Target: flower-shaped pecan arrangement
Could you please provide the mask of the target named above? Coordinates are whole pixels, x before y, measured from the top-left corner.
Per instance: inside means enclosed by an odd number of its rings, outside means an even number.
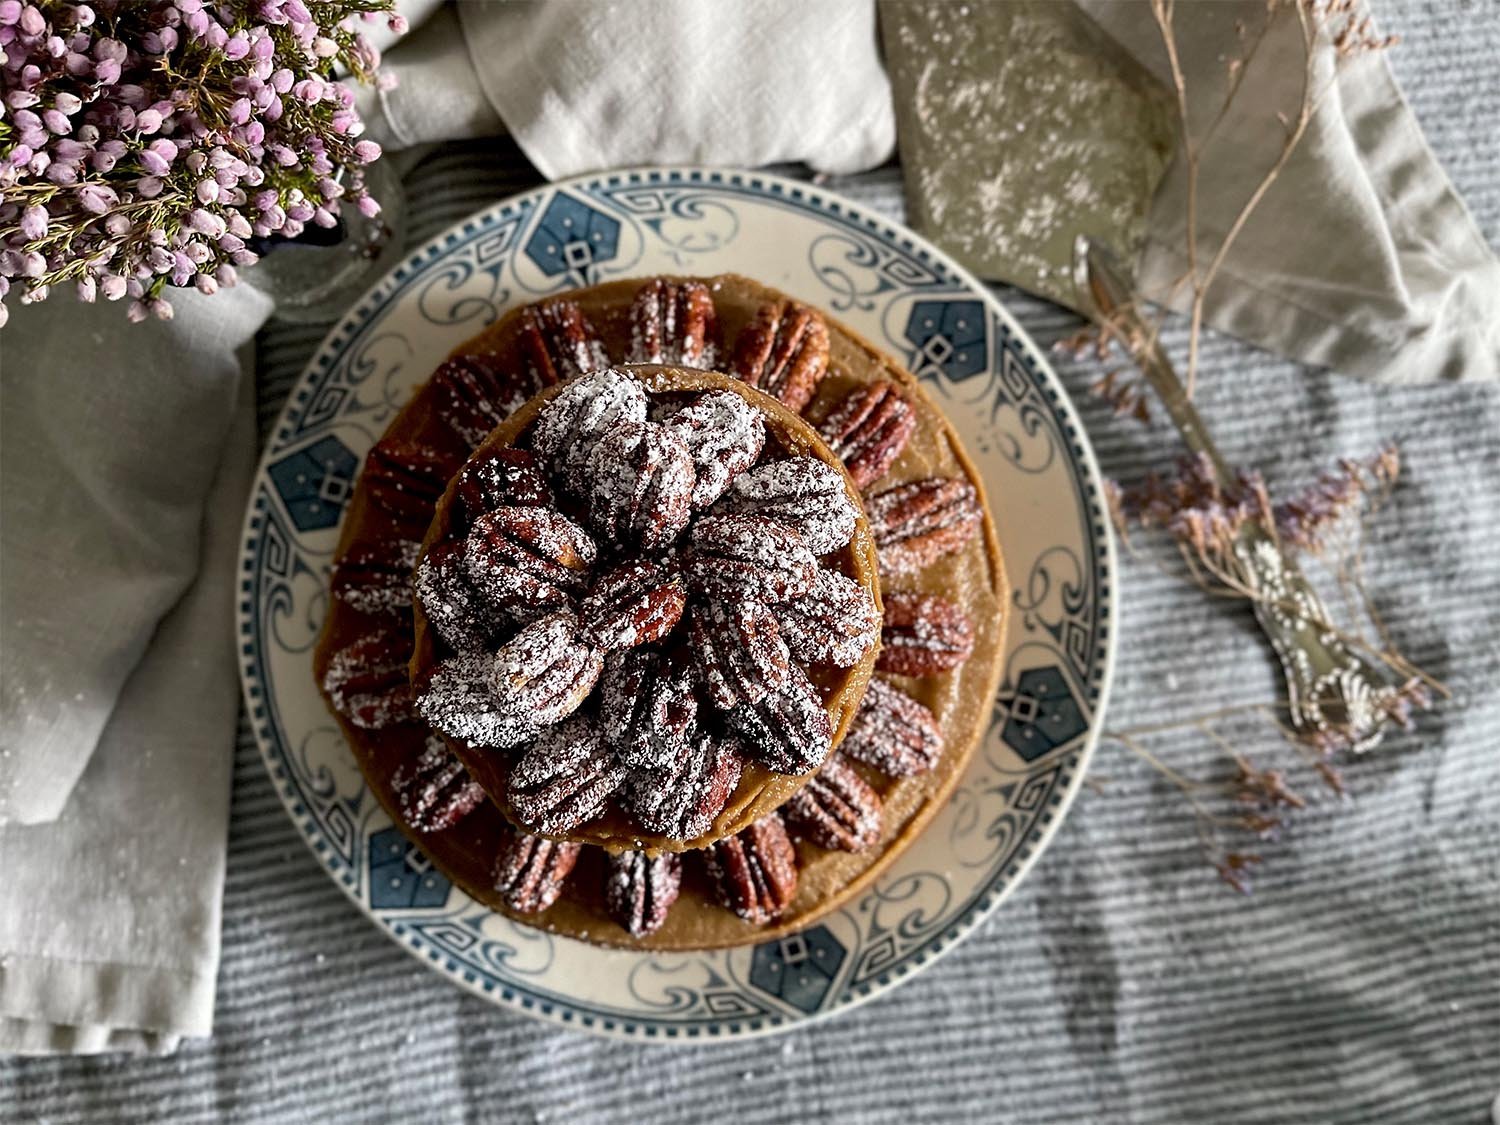
[[[817,856],[886,849],[882,791],[928,775],[945,755],[943,724],[907,689],[959,669],[975,646],[976,626],[960,603],[909,580],[969,545],[985,521],[973,484],[960,475],[888,480],[919,423],[913,388],[882,377],[823,394],[833,332],[820,313],[789,299],[765,300],[725,344],[714,287],[685,279],[651,279],[598,332],[578,300],[555,299],[518,310],[497,350],[469,349],[446,360],[369,456],[331,582],[334,601],[318,658],[323,690],[374,784],[439,862],[468,873],[474,847],[493,855],[481,895],[520,915],[541,912],[565,899],[598,904],[632,939],[656,932],[679,896],[706,894],[755,926],[817,910],[799,899],[799,870]],[[980,630],[998,675],[995,629]],[[462,847],[445,852],[445,840],[469,832]]]

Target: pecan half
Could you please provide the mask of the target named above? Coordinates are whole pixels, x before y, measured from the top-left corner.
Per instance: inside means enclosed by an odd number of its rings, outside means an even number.
[[[783,301],[762,305],[754,319],[740,332],[731,366],[732,372],[749,384],[778,399],[792,410],[800,412],[810,400],[817,385],[827,372],[830,346],[827,324],[819,312],[793,301]]]
[[[681,857],[675,853],[665,853],[652,857],[638,851],[610,855],[605,897],[609,916],[633,937],[645,937],[662,927],[670,908],[680,895]]]
[[[730,511],[767,518],[797,532],[815,555],[824,555],[847,544],[852,536],[858,516],[857,504],[847,493],[843,476],[827,463],[813,457],[797,457],[762,464],[740,475],[733,483],[725,501]]]
[[[440,831],[453,827],[484,800],[485,794],[439,735],[429,734],[421,751],[398,766],[391,779],[400,813],[408,826],[425,833]]]
[[[830,413],[819,428],[830,448],[844,463],[856,486],[863,489],[885,474],[903,450],[915,429],[917,420],[914,408],[892,381],[881,380],[851,390]]]
[[[354,726],[371,730],[381,730],[415,718],[416,712],[408,679],[407,665],[411,652],[411,639],[392,631],[380,630],[368,633],[333,654],[324,673],[322,685],[334,709]]]
[[[580,621],[584,636],[594,646],[608,651],[629,648],[657,641],[672,631],[682,616],[686,601],[685,584],[680,571],[674,564],[645,561],[624,562],[598,578],[580,607]]]
[[[893,777],[906,777],[928,772],[941,756],[943,745],[942,735],[935,716],[927,707],[885,681],[871,679],[860,708],[851,723],[840,747],[840,752]]]
[[[588,533],[554,510],[536,507],[502,507],[477,518],[467,540],[467,561],[470,581],[484,603],[524,621],[571,606],[574,597],[586,588],[598,550]]]
[[[903,574],[919,570],[941,557],[959,549],[977,534],[983,518],[973,486],[965,481],[949,478],[929,478],[892,487],[868,499],[866,507],[877,545],[881,571],[887,574]]]
[[[859,852],[873,843],[880,837],[882,802],[878,794],[858,773],[843,754],[835,753],[809,782],[786,802],[781,811],[789,828],[811,842],[826,849]]]
[[[537,390],[606,367],[608,360],[597,334],[580,307],[573,301],[560,300],[527,307],[522,311],[520,328],[516,343],[534,386],[525,397]]]
[[[706,516],[693,526],[684,569],[690,591],[707,597],[779,603],[806,595],[814,586],[818,572],[817,560],[797,532],[757,515]]]
[[[688,669],[670,669],[661,654],[638,648],[611,655],[600,685],[598,708],[605,741],[624,764],[631,769],[660,769],[684,755],[696,731],[698,705]]]
[[[777,691],[767,694],[754,704],[743,704],[728,713],[728,721],[741,737],[749,754],[769,770],[788,775],[803,775],[821,765],[828,755],[832,741],[831,721],[819,691],[801,670],[794,665],[789,668],[786,683]]]
[[[894,592],[885,596],[882,648],[876,664],[878,670],[895,675],[918,677],[935,675],[951,670],[964,662],[972,652],[974,643],[973,624],[965,612],[955,603],[934,595]]]
[[[394,515],[420,524],[424,531],[450,478],[460,468],[460,461],[455,456],[431,447],[386,439],[376,444],[367,455],[363,476],[372,502]]]
[[[627,792],[629,809],[637,824],[645,831],[681,840],[690,840],[707,833],[737,788],[742,774],[743,756],[735,740],[716,738],[705,734],[699,736],[683,751],[657,768],[633,771],[630,777]]]
[[[429,624],[448,647],[460,652],[486,649],[495,641],[500,623],[485,607],[470,577],[470,561],[467,543],[461,540],[434,544],[419,564],[413,581],[416,597]]]
[[[539,733],[539,724],[528,716],[501,706],[490,690],[489,681],[495,661],[490,654],[480,651],[460,653],[437,663],[427,681],[417,694],[417,703],[421,716],[432,726],[453,738],[476,748],[504,750],[528,742]]]
[[[726,711],[742,703],[754,703],[785,684],[791,663],[788,648],[779,633],[776,617],[768,607],[750,601],[696,603],[691,614],[688,644],[696,670],[713,704]]]
[[[764,446],[765,430],[763,416],[741,396],[731,391],[710,391],[668,416],[662,422],[686,444],[693,458],[696,474],[691,503],[695,510],[704,510],[714,503],[738,475],[755,463]]]
[[[332,596],[359,612],[374,615],[400,615],[410,609],[412,599],[411,583],[421,544],[414,539],[394,538],[354,543],[337,561],[332,568],[330,589]]]
[[[494,365],[495,356],[460,355],[446,359],[432,376],[431,385],[435,411],[470,449],[476,448],[493,429],[534,392],[529,379],[507,378]]]
[[[582,846],[572,842],[556,842],[518,831],[497,859],[494,875],[494,887],[508,908],[522,914],[540,913],[554,903],[559,896],[565,881],[577,862]]]
[[[495,450],[485,457],[469,461],[459,473],[455,487],[455,494],[462,527],[468,527],[481,516],[500,507],[552,507],[554,503],[553,493],[534,455],[527,451],[510,447]]]
[[[507,798],[518,822],[535,831],[555,835],[565,833],[596,816],[625,779],[625,770],[604,744],[598,725],[585,715],[576,714],[542,732],[516,764],[507,781]]]
[[[766,924],[783,912],[795,897],[798,879],[796,853],[779,815],[772,813],[735,836],[716,842],[703,852],[706,870],[714,882],[717,897],[721,904],[755,926]]]
[[[699,368],[712,367],[713,340],[717,327],[715,307],[708,286],[696,281],[677,282],[664,278],[655,278],[639,289],[630,308],[631,345],[629,362],[676,365]]]
[[[580,638],[577,619],[572,613],[558,612],[534,621],[496,651],[488,683],[499,710],[540,726],[551,725],[576,710],[589,695],[602,672],[603,655]]]
[[[581,494],[587,484],[586,467],[595,443],[604,435],[623,423],[641,423],[647,419],[648,398],[642,386],[628,375],[613,369],[604,369],[579,379],[557,393],[539,413],[530,433],[531,447],[561,477],[573,494]]]
[[[643,551],[656,552],[668,547],[687,525],[691,515],[691,498],[696,476],[692,455],[683,441],[661,424],[622,422],[596,442],[587,465],[589,517],[592,526],[607,543],[638,544]]]
[[[834,570],[820,569],[814,590],[805,597],[778,606],[777,619],[781,634],[791,652],[804,662],[847,668],[857,664],[880,634],[881,620],[872,595],[857,582]]]

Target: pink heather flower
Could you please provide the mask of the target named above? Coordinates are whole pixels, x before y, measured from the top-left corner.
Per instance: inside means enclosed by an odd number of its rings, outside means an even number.
[[[137,130],[145,134],[154,134],[160,129],[163,121],[162,114],[153,108],[149,108],[136,114],[135,125]]]
[[[233,266],[226,264],[218,266],[213,276],[221,288],[231,287],[237,283],[238,279],[237,274]]]
[[[146,148],[139,155],[139,159],[143,168],[153,177],[164,177],[170,172],[170,164],[155,148]]]
[[[82,100],[74,94],[66,92],[58,92],[54,98],[54,108],[66,116],[70,116],[78,112],[82,106]]]
[[[136,191],[142,198],[153,199],[160,195],[164,186],[163,181],[155,176],[146,176],[136,181]]]
[[[195,190],[195,196],[200,203],[207,204],[215,202],[219,196],[220,186],[214,179],[205,179],[197,184]]]
[[[105,277],[99,288],[108,301],[117,301],[126,295],[127,283],[125,278],[117,274],[112,274]]]
[[[130,321],[134,323],[140,323],[146,320],[148,316],[148,311],[146,306],[141,300],[136,300],[131,302],[127,309],[127,316]]]
[[[85,274],[77,283],[77,294],[79,299],[87,304],[95,301],[97,284],[93,276]]]
[[[357,206],[360,212],[367,218],[373,219],[380,214],[381,208],[377,200],[371,196],[366,194],[359,197]]]
[[[244,31],[239,31],[230,36],[223,49],[226,59],[233,61],[238,61],[246,57],[250,52],[250,43],[248,37]]]
[[[199,273],[193,277],[193,284],[198,290],[206,295],[211,295],[217,291],[218,285],[213,276],[207,274]]]
[[[398,35],[402,35],[408,32],[409,28],[409,23],[406,17],[398,13],[389,16],[387,27],[392,34]]]
[[[73,6],[72,15],[78,27],[89,27],[94,24],[96,17],[94,10],[88,5],[81,4]]]
[[[314,40],[313,50],[317,57],[324,59],[330,58],[338,53],[338,45],[334,40],[326,37],[319,37]]]
[[[17,24],[22,14],[22,5],[19,0],[0,0],[0,26],[8,27]]]
[[[113,59],[106,59],[97,63],[93,68],[96,81],[104,85],[112,85],[118,81],[122,72],[121,63]]]
[[[27,4],[21,12],[16,22],[23,34],[30,36],[39,36],[46,30],[46,22],[39,9],[33,5]]]
[[[22,233],[30,240],[41,239],[45,234],[48,227],[48,214],[46,208],[37,203],[26,208],[22,215],[20,226]]]
[[[106,185],[88,182],[77,189],[76,195],[84,209],[93,214],[103,214],[119,202],[118,196],[114,190]]]
[[[379,159],[382,153],[380,146],[375,142],[367,140],[360,140],[354,147],[354,156],[360,163],[369,164]]]

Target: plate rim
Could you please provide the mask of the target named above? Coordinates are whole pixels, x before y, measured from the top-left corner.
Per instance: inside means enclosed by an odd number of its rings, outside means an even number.
[[[1053,839],[1076,799],[1099,741],[1114,679],[1119,613],[1117,544],[1100,499],[1104,477],[1073,400],[1039,345],[981,280],[911,228],[825,186],[759,170],[688,165],[643,165],[588,173],[542,184],[483,205],[430,236],[369,285],[330,326],[291,385],[258,458],[241,525],[234,597],[238,679],[257,751],[275,794],[307,847],[333,882],[369,922],[425,967],[436,970],[454,984],[494,1004],[551,1024],[633,1042],[728,1042],[777,1034],[836,1017],[884,994],[926,969],[971,935],[1015,891]],[[695,1026],[661,1029],[649,1020],[613,1019],[492,987],[442,962],[442,953],[427,946],[403,922],[385,919],[360,898],[359,882],[337,869],[327,847],[319,847],[315,822],[295,809],[299,800],[287,779],[280,778],[268,736],[272,720],[254,718],[257,708],[274,707],[255,674],[253,574],[264,511],[257,491],[275,457],[283,456],[291,415],[305,406],[299,392],[327,367],[408,276],[441,256],[470,227],[567,189],[638,181],[643,184],[684,182],[705,187],[728,185],[796,201],[810,196],[822,211],[858,221],[927,256],[984,305],[1028,355],[1046,385],[1057,392],[1051,408],[1074,428],[1067,457],[1081,462],[1097,511],[1085,514],[1096,522],[1103,551],[1099,596],[1104,601],[1102,648],[1092,720],[1059,785],[1051,814],[1028,829],[1027,841],[998,874],[1002,885],[988,888],[900,965],[847,995],[843,1002],[811,1013],[770,1013],[752,1020],[721,1019]],[[749,934],[740,948],[761,944]]]

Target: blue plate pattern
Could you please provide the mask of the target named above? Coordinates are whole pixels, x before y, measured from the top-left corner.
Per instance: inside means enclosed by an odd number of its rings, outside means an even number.
[[[649,169],[568,180],[495,205],[437,237],[385,277],[333,328],[297,385],[268,445],[247,509],[237,606],[243,688],[258,743],[277,791],[319,859],[355,902],[412,953],[477,993],[543,1018],[605,1034],[671,1041],[760,1034],[839,1012],[904,979],[954,945],[998,905],[1044,846],[1077,790],[1101,725],[1112,660],[1115,566],[1097,470],[1075,413],[1037,347],[976,281],[911,232],[814,187],[766,175],[689,169]],[[606,949],[550,935],[491,913],[446,880],[388,821],[310,682],[310,659],[325,608],[327,578],[339,522],[361,460],[408,395],[450,349],[520,302],[613,278],[667,272],[746,273],[824,308],[904,361],[925,383],[958,428],[987,483],[1013,590],[1003,678],[988,731],[953,797],[920,837],[862,897],[797,935],[706,953],[650,954]]]

